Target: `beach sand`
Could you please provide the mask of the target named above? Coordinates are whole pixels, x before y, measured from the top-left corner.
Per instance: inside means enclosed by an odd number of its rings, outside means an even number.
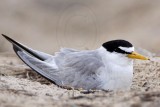
[[[29,68],[13,54],[3,53],[0,56],[0,93],[0,106],[3,107],[46,107],[44,106],[51,107],[105,107],[103,106],[110,107],[159,107],[160,103],[160,58],[156,57],[152,57],[150,61],[146,61],[136,60],[134,63],[134,74],[133,83],[130,91],[107,92],[102,91],[98,91],[93,93],[87,94],[83,91],[73,90],[75,89],[69,90],[60,88],[46,80],[42,77],[37,74]]]

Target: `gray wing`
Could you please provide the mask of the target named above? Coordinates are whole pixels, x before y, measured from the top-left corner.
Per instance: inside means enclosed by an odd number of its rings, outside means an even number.
[[[11,42],[16,53],[20,58],[25,63],[35,71],[47,79],[56,84],[62,86],[71,86],[77,88],[92,89],[96,88],[95,89],[100,85],[100,83],[97,79],[97,75],[98,69],[104,66],[102,62],[101,57],[94,51],[83,51],[81,52],[76,50],[70,49],[62,49],[61,52],[57,53],[54,57],[45,53],[34,50],[31,49],[23,45],[4,35],[3,35],[7,40]],[[55,65],[59,66],[57,68],[53,66]],[[54,62],[56,63],[51,63]]]
[[[35,71],[39,74],[41,75],[53,83],[54,83],[60,86],[62,83],[60,80],[59,76],[58,75],[57,69],[54,68],[52,64],[47,63],[44,61],[42,61],[30,55],[24,51],[22,50],[18,47],[14,45],[13,46],[13,47],[16,53],[20,58],[21,60],[22,58],[22,61]]]
[[[71,86],[76,88],[91,89],[96,89],[100,84],[99,80],[97,80],[97,75],[99,68],[104,67],[101,57],[96,53],[98,52],[92,51],[85,51],[81,52],[76,52],[69,54],[65,55],[64,59],[61,64],[59,69],[61,74],[61,80],[63,80],[62,83],[64,85]]]
[[[66,56],[73,53],[80,52],[80,51],[74,49],[66,48],[62,48],[61,47],[60,52],[56,52],[55,54],[54,61],[55,61],[57,66],[60,67],[61,67],[62,63],[63,63],[65,58],[66,58]]]

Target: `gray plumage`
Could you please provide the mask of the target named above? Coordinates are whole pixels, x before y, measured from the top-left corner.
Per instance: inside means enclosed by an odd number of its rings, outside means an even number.
[[[71,49],[63,48],[53,56],[36,50],[34,50],[23,45],[4,35],[3,36],[13,44],[13,48],[16,53],[20,58],[25,63],[35,71],[59,86],[64,86],[77,88],[90,89],[97,89],[100,84],[100,82],[101,81],[97,80],[97,73],[99,68],[103,66],[102,60],[100,56],[98,55],[97,51],[87,51],[87,50],[82,52],[77,50]]]
[[[101,58],[98,56],[96,51],[94,52],[93,50],[92,52],[88,51],[83,52],[77,51],[70,49],[61,49],[61,51],[54,56],[49,57],[44,61],[42,61],[30,55],[22,50],[18,49],[20,50],[16,51],[17,55],[29,66],[37,72],[56,83],[57,85],[61,86],[65,86],[77,88],[90,89],[97,89],[100,84],[98,80],[97,79],[97,73],[99,68],[103,66],[103,64]],[[49,55],[43,54],[41,53],[42,56],[46,56],[47,57]],[[15,47],[15,51],[17,47]],[[38,53],[40,52],[35,51]]]

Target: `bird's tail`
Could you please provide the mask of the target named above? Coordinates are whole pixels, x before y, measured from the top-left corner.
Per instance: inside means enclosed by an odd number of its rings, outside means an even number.
[[[62,84],[61,80],[60,82],[60,77],[59,77],[57,68],[54,65],[54,64],[47,63],[46,60],[50,58],[53,58],[53,56],[39,51],[37,51],[27,47],[16,41],[3,34],[1,35],[6,38],[8,41],[12,43],[13,47],[13,48],[15,52],[24,63],[26,64],[32,69],[50,81],[55,84],[59,86],[63,85]]]
[[[25,46],[18,42],[3,34],[1,35],[5,38],[10,42],[11,42],[14,47],[18,47],[29,54],[42,61],[46,60],[51,57],[53,56],[50,55],[45,53],[35,50],[32,49],[26,46]]]

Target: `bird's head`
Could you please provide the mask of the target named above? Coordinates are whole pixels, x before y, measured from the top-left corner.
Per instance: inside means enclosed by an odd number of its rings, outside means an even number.
[[[113,41],[109,41],[103,44],[102,46],[109,52],[114,54],[115,55],[123,56],[130,59],[139,59],[144,60],[148,60],[150,59],[142,55],[137,53],[137,52],[134,51],[134,46],[129,42],[125,40],[111,40]]]

